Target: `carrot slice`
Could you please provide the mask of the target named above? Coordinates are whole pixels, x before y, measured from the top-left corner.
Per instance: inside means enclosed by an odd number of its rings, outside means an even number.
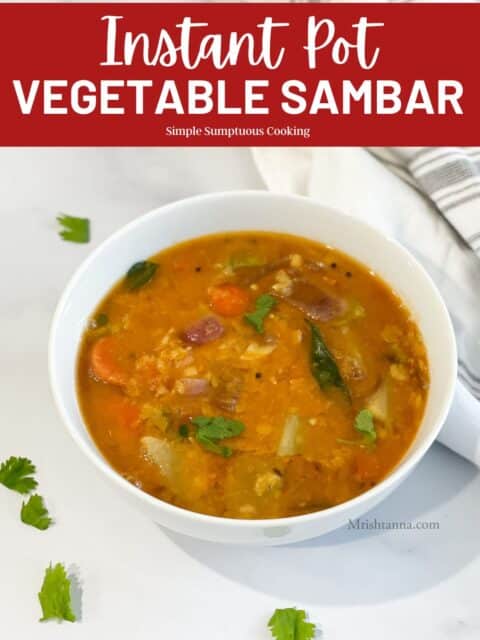
[[[99,338],[94,344],[90,353],[90,365],[93,376],[98,380],[106,383],[123,386],[127,383],[127,374],[120,364],[117,352],[117,341],[114,336],[109,335]]]
[[[208,290],[208,294],[211,308],[220,315],[227,317],[231,317],[241,315],[247,310],[250,301],[248,292],[240,287],[232,284],[224,284],[212,287]]]

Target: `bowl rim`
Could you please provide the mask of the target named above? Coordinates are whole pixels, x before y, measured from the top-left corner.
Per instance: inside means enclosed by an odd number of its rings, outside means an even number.
[[[157,510],[197,523],[247,530],[262,528],[267,529],[305,524],[331,517],[338,517],[355,509],[366,512],[387,492],[395,487],[420,461],[436,439],[445,421],[453,399],[457,374],[457,348],[452,322],[445,303],[433,280],[420,262],[394,238],[390,237],[368,223],[322,203],[318,199],[300,195],[251,189],[209,192],[172,201],[140,215],[111,234],[96,247],[76,268],[63,290],[55,309],[50,326],[48,345],[48,367],[50,386],[56,407],[69,434],[91,463],[115,485]],[[398,253],[421,273],[442,310],[449,356],[445,363],[447,380],[445,392],[435,425],[417,450],[409,454],[418,434],[412,442],[404,457],[391,472],[376,485],[355,497],[337,505],[305,514],[264,519],[241,519],[205,514],[174,505],[149,494],[132,484],[111,466],[96,445],[82,416],[82,421],[89,440],[93,445],[93,451],[81,436],[65,405],[57,381],[61,372],[57,369],[57,360],[55,348],[56,338],[67,303],[84,273],[103,251],[108,246],[153,218],[171,215],[176,208],[205,201],[222,200],[226,198],[254,198],[290,200],[293,204],[297,202],[305,202],[336,214],[347,223],[366,228],[381,242],[393,245]],[[192,234],[192,239],[202,236]]]

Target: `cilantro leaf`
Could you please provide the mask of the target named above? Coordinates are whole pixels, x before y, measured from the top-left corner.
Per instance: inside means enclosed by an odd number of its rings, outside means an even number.
[[[246,427],[242,422],[221,416],[215,417],[199,416],[192,419],[192,423],[197,427],[196,434],[196,439],[203,447],[211,452],[224,457],[230,457],[232,454],[232,448],[218,444],[218,441],[223,439],[240,435]]]
[[[315,637],[316,626],[312,623],[306,622],[306,614],[304,610],[299,610],[295,608],[287,608],[283,609],[276,609],[268,624],[273,638],[276,640],[311,640]]]
[[[215,441],[208,437],[197,432],[197,441],[207,450],[211,452],[226,458],[230,457],[232,455],[233,451],[231,447],[220,445]]]
[[[90,221],[86,218],[82,218],[66,215],[59,215],[57,220],[62,228],[59,232],[59,235],[66,241],[78,243],[88,243],[90,239]]]
[[[43,499],[40,495],[34,493],[27,502],[22,503],[21,514],[21,519],[23,523],[34,527],[40,530],[47,530],[52,523],[52,520],[49,515],[48,511],[45,507]]]
[[[147,284],[153,277],[158,267],[158,264],[147,261],[140,261],[131,266],[126,275],[126,282],[128,290],[135,290]]]
[[[36,488],[38,482],[31,476],[35,473],[36,469],[32,462],[26,458],[12,456],[0,465],[0,483],[10,489],[22,494],[27,494]]]
[[[54,566],[50,565],[46,570],[42,586],[38,596],[42,610],[43,616],[39,621],[45,621],[51,619],[55,619],[64,620],[72,622],[76,622],[76,617],[72,609],[70,589],[70,581],[67,576],[64,566],[60,562]]]
[[[263,324],[265,319],[277,303],[276,299],[271,295],[267,294],[263,294],[256,299],[255,304],[255,311],[248,313],[243,316],[245,320],[253,326],[257,332],[261,334],[264,332],[264,328]]]
[[[363,434],[364,437],[368,442],[373,444],[376,440],[377,436],[373,419],[373,413],[367,409],[362,409],[357,415],[354,422],[354,426],[356,430]]]

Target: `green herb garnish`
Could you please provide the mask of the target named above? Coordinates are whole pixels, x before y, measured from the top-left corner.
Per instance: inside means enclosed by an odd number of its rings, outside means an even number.
[[[362,434],[363,438],[360,440],[350,440],[339,438],[337,438],[337,442],[341,444],[365,447],[366,446],[370,447],[375,443],[377,436],[373,417],[374,419],[373,413],[367,409],[363,409],[356,415],[354,422],[354,428]]]
[[[277,303],[276,299],[271,295],[267,294],[263,294],[256,299],[255,304],[255,311],[248,313],[243,316],[245,320],[253,326],[258,333],[263,334],[264,330],[263,324],[265,319]]]
[[[355,429],[360,432],[368,443],[373,444],[376,440],[377,436],[373,418],[373,414],[369,409],[364,409],[359,412],[355,418],[354,425]]]
[[[239,421],[226,418],[222,416],[214,417],[199,416],[192,419],[192,423],[197,427],[196,436],[197,441],[206,449],[224,457],[230,457],[233,450],[229,447],[220,445],[218,442],[223,439],[238,436],[244,431],[245,427],[243,423]]]
[[[318,329],[313,323],[307,320],[307,324],[310,326],[311,332],[311,370],[312,374],[322,390],[330,387],[336,387],[342,390],[350,399],[350,393],[341,375],[337,365]]]
[[[158,264],[147,261],[141,261],[132,265],[132,266],[128,271],[126,275],[126,282],[128,289],[135,290],[150,282],[154,275],[158,267]]]
[[[90,221],[86,218],[82,218],[66,215],[59,215],[57,220],[63,228],[59,231],[59,235],[66,241],[78,243],[88,243],[90,239]]]
[[[179,427],[178,432],[181,438],[187,438],[189,435],[189,429],[187,424],[181,424]]]
[[[52,619],[67,620],[65,621],[75,622],[76,618],[72,609],[70,589],[71,584],[68,578],[64,567],[60,562],[54,566],[50,565],[46,570],[44,580],[38,596],[42,610],[43,615],[41,621]]]
[[[27,494],[34,490],[37,486],[37,481],[31,476],[36,472],[36,468],[30,460],[26,458],[12,456],[1,464],[0,469],[0,483],[10,489],[22,494]]]
[[[21,514],[21,520],[26,524],[41,530],[47,530],[52,523],[52,520],[49,515],[48,511],[45,507],[43,499],[40,495],[36,494],[31,496],[27,502],[22,503]]]
[[[276,609],[268,624],[273,638],[276,640],[311,640],[315,637],[316,626],[312,623],[306,621],[306,611],[294,608],[287,608],[283,609]]]

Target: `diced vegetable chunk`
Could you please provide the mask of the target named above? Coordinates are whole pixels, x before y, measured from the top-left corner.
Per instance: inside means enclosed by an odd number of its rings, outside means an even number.
[[[377,389],[370,397],[367,402],[367,408],[373,415],[377,419],[386,423],[388,416],[388,383],[384,380]]]
[[[345,300],[341,298],[332,296],[309,282],[301,279],[294,279],[292,283],[291,287],[284,300],[302,312],[309,319],[315,321],[327,322],[344,314],[347,308],[347,304]]]
[[[277,452],[278,456],[289,456],[297,454],[297,438],[300,426],[300,418],[296,415],[290,415],[286,418]]]
[[[207,379],[201,378],[181,378],[176,382],[175,388],[179,393],[188,396],[196,396],[204,394],[209,390],[209,383]]]
[[[282,474],[275,470],[271,470],[258,475],[255,482],[255,492],[257,496],[261,497],[265,495],[281,489],[283,482]]]
[[[218,339],[224,334],[224,328],[217,318],[209,316],[200,320],[189,327],[184,331],[182,336],[186,343],[187,342],[196,345],[203,345]]]
[[[217,313],[222,316],[231,317],[242,315],[247,309],[249,305],[250,299],[248,291],[242,288],[232,284],[224,284],[212,287],[208,290],[208,294],[211,308]]]
[[[144,436],[141,440],[141,445],[144,452],[148,459],[159,467],[162,473],[166,478],[170,478],[172,475],[173,463],[173,454],[172,445],[167,440],[149,436]]]
[[[90,359],[91,371],[93,375],[97,380],[102,382],[121,386],[126,384],[128,377],[126,372],[119,361],[117,349],[117,341],[115,337],[110,335],[99,338],[93,345],[90,354]]]

